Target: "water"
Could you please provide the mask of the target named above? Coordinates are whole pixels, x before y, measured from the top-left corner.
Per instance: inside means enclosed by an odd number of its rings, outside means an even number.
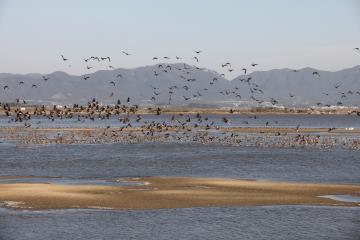
[[[208,208],[172,209],[137,211],[115,211],[81,210],[37,211],[33,212],[29,211],[0,210],[0,240],[28,240],[32,239],[41,240],[55,239],[60,240],[100,239],[104,240],[123,239],[154,239],[158,240],[179,239],[225,239],[229,240],[234,239],[256,239],[301,240],[305,239],[310,240],[358,240],[360,236],[360,208],[316,207],[294,206],[271,206],[267,207]]]
[[[0,179],[0,184],[4,184],[25,183],[45,183],[63,185],[88,185],[109,186],[135,186],[144,185],[141,183],[133,182],[122,180],[113,180],[91,179],[81,179],[59,178],[49,178],[45,177],[41,178],[35,177],[31,177],[33,178],[24,178],[4,179]]]
[[[33,145],[19,146],[15,143],[0,144],[0,175],[27,175],[57,177],[71,181],[86,181],[94,183],[102,183],[108,178],[150,176],[181,176],[243,178],[288,181],[334,183],[360,183],[360,157],[357,151],[336,148],[331,150],[290,148],[284,149],[172,143],[163,144],[157,143],[129,144],[88,145],[60,145],[38,146]],[[245,239],[317,239],[345,239],[358,240],[360,236],[360,208],[293,206],[270,206],[266,207],[228,207],[150,210],[143,211],[83,210],[32,211],[24,210],[18,211],[0,208],[0,240],[95,239]]]
[[[288,181],[336,183],[360,183],[360,157],[358,152],[344,149],[321,150],[317,149],[281,149],[208,145],[184,143],[144,143],[140,144],[76,145],[50,145],[40,146],[28,145],[24,147],[19,147],[14,144],[0,144],[0,175],[40,176],[63,177],[67,178],[104,179],[122,177],[167,176],[180,176],[234,178],[243,178]]]
[[[265,125],[268,121],[268,126],[294,128],[300,123],[301,128],[349,128],[360,129],[360,117],[353,115],[297,115],[275,114],[266,114],[256,115],[257,119],[253,119],[254,115],[243,114],[239,115],[224,115],[202,114],[203,119],[208,116],[208,121],[203,121],[200,125],[210,124],[213,120],[215,126],[226,127],[265,127]],[[33,116],[29,122],[35,128],[62,127],[104,127],[108,126],[115,127],[119,127],[127,125],[119,122],[118,117],[112,117],[109,119],[97,119],[93,121],[83,118],[79,122],[75,116],[73,119],[56,119],[52,121],[49,119],[42,117]],[[138,122],[135,121],[137,117],[134,114],[131,118],[132,126],[139,126],[145,124],[143,123],[152,121],[159,122],[165,122],[170,125],[172,115],[161,115],[159,116],[150,114],[148,115],[142,115],[142,120]],[[13,126],[23,126],[23,123],[17,122],[9,122],[10,119],[6,117],[0,117],[0,127]],[[190,116],[192,120],[195,119],[195,115],[184,115],[183,117],[178,116],[175,118],[183,122]],[[222,121],[224,116],[231,121],[227,124]],[[188,125],[193,125],[195,120],[194,120]],[[120,114],[120,118],[125,116]]]
[[[333,200],[347,202],[351,202],[360,203],[360,197],[353,196],[349,195],[325,195],[320,197],[332,199]]]

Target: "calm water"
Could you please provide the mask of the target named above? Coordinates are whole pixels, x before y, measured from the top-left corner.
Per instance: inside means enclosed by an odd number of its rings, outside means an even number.
[[[280,149],[190,144],[163,144],[155,143],[133,144],[85,145],[18,146],[11,143],[2,143],[0,147],[0,175],[27,175],[61,177],[68,179],[91,179],[89,181],[117,177],[154,176],[186,176],[264,179],[286,181],[337,183],[360,183],[360,157],[358,152],[344,149],[321,150],[317,149]],[[107,211],[85,210],[37,211],[19,211],[0,209],[0,240],[22,239],[27,240],[52,239],[262,239],[360,239],[360,208],[342,208],[291,206],[274,206],[270,207],[201,208],[140,211]]]

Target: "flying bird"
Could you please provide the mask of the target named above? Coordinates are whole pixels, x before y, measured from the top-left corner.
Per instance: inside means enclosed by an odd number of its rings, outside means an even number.
[[[227,63],[220,65],[223,67],[221,68],[227,67],[227,66],[231,68],[231,63],[227,62]]]
[[[124,51],[121,52],[127,56],[131,55],[131,54]]]
[[[63,61],[67,61],[69,59],[65,58],[62,54],[61,57]]]
[[[198,63],[199,61],[199,59],[198,59],[196,56],[191,59],[195,59]]]
[[[314,76],[317,75],[319,78],[320,76],[319,72],[315,71],[311,74]]]
[[[109,57],[101,57],[101,60],[106,60],[106,59],[110,62],[111,62],[111,58]]]

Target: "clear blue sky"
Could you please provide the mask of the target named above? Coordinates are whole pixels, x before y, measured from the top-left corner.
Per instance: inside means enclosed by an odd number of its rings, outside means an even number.
[[[232,0],[182,0],[178,1],[168,0],[110,0],[106,1],[76,0],[51,1],[47,0],[0,0],[0,72],[25,73],[34,72],[47,73],[60,70],[75,74],[87,73],[82,59],[91,55],[112,56],[114,67],[133,67],[153,64],[152,56],[182,56],[185,62],[194,63],[190,59],[194,54],[193,50],[203,50],[199,66],[220,70],[220,64],[229,61],[233,63],[234,75],[239,74],[242,67],[247,67],[253,62],[259,63],[259,70],[288,67],[297,68],[309,66],[325,70],[336,70],[360,64],[360,55],[353,51],[353,47],[360,47],[360,0],[273,0],[255,0],[250,1]],[[60,60],[60,53],[71,59],[71,68]],[[127,57],[122,54],[122,49],[133,54]],[[96,69],[107,68],[99,65]]]

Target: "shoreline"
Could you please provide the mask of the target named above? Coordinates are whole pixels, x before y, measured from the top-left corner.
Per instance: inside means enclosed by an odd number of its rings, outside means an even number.
[[[146,177],[144,178],[120,178],[124,180],[139,183],[143,185],[121,186],[79,185],[67,185],[47,183],[14,183],[0,184],[0,201],[3,207],[16,209],[39,210],[62,209],[111,209],[115,210],[136,209],[163,209],[199,207],[253,206],[290,205],[359,207],[360,203],[337,201],[320,197],[327,195],[348,195],[360,197],[360,184],[323,184],[267,181],[209,178],[171,177]],[[8,176],[9,179],[14,177]]]
[[[60,127],[40,128],[12,127],[0,127],[0,143],[13,142],[17,144],[24,145],[73,144],[108,144],[119,143],[117,144],[156,142],[167,143],[184,143],[189,142],[203,144],[215,144],[237,146],[247,146],[270,147],[278,148],[291,147],[333,148],[338,146],[353,150],[360,150],[360,129],[356,128],[354,129],[338,128],[330,131],[326,128],[299,128],[259,127],[214,127],[207,129],[201,126],[197,127],[196,130],[189,127],[182,128],[178,126],[169,126],[165,128],[160,128],[146,129],[146,127]]]
[[[360,116],[360,108],[355,106],[351,107],[332,107],[314,108],[310,107],[306,108],[300,107],[261,107],[255,108],[221,107],[217,108],[213,107],[209,108],[176,106],[161,105],[147,106],[149,107],[133,105],[135,106],[121,105],[121,111],[114,106],[110,105],[106,111],[115,114],[127,114],[130,109],[134,110],[132,114],[137,114],[148,115],[157,114],[157,109],[161,107],[161,115],[170,115],[189,114],[193,115],[198,114],[221,115],[255,115],[253,114],[262,115],[356,115]],[[87,111],[72,107],[71,105],[66,105],[56,107],[56,111],[66,111],[67,114],[71,114],[83,116],[89,115]],[[14,104],[9,112],[13,114],[13,110],[19,108],[23,108],[22,112],[26,112],[32,116],[37,116],[34,113],[35,110],[41,107],[41,105],[35,106],[18,105]],[[54,106],[45,106],[43,113],[47,115],[54,111]],[[93,109],[96,114],[104,114],[105,111],[100,109]],[[0,109],[0,117],[7,116],[5,109]],[[109,105],[98,105],[104,107]]]

